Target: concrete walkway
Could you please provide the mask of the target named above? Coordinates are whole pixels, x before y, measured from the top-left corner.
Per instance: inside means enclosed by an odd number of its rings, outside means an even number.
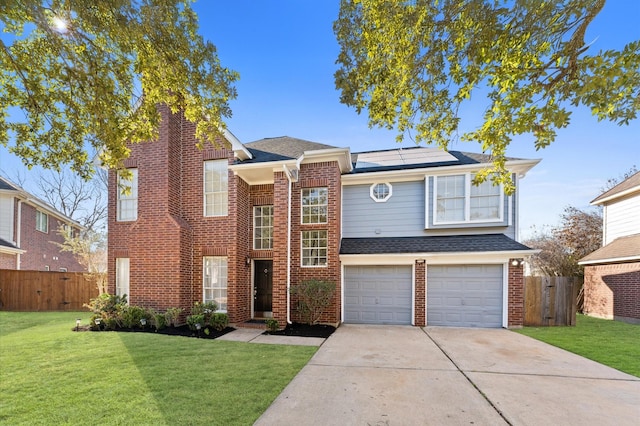
[[[640,379],[508,330],[404,327],[342,325],[320,348],[316,354],[257,421],[257,425],[517,425],[638,425],[640,417]]]
[[[323,338],[274,335],[263,335],[265,329],[239,328],[235,328],[237,329],[216,339],[219,340],[235,341],[252,343],[273,344],[293,345],[308,346],[320,346],[326,340]]]

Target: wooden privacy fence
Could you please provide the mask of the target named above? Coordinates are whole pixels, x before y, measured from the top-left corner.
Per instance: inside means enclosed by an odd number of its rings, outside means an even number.
[[[525,278],[524,315],[524,326],[560,326],[565,325],[574,326],[576,323],[576,301],[577,295],[581,282],[578,278],[570,277],[537,277],[529,276]]]
[[[0,309],[8,311],[69,311],[87,309],[82,306],[98,295],[97,285],[82,272],[60,272],[38,271],[8,270],[0,270]]]

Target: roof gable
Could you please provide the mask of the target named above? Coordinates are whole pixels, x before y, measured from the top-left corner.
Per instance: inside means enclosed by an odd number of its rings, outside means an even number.
[[[602,194],[593,200],[590,204],[596,205],[605,203],[627,195],[636,192],[640,192],[640,172],[637,172],[617,185]]]

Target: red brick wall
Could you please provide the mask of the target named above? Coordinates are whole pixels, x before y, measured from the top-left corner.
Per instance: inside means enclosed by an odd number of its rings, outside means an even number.
[[[288,239],[288,206],[289,182],[284,172],[275,172],[274,177],[273,193],[274,209],[273,252],[273,292],[272,305],[273,317],[282,325],[286,324],[287,314],[287,261]]]
[[[426,265],[423,260],[419,264],[417,260],[415,263],[415,281],[414,285],[415,289],[415,308],[414,310],[415,324],[413,325],[422,327],[426,325]]]
[[[524,281],[523,266],[521,263],[517,266],[512,265],[512,259],[510,259],[508,269],[508,327],[522,327],[524,323]]]
[[[46,233],[36,230],[36,208],[24,202],[20,204],[21,211],[20,248],[27,251],[21,255],[20,270],[45,270],[45,266],[49,266],[49,270],[53,271],[57,271],[61,268],[66,268],[70,272],[81,272],[85,270],[76,260],[73,254],[69,252],[62,252],[56,244],[64,242],[64,238],[57,233],[61,221],[52,215],[49,215],[48,232]],[[17,212],[14,217],[17,223]],[[17,201],[15,204],[17,209]],[[15,261],[13,268],[15,268]]]
[[[16,263],[17,255],[13,254],[4,253],[0,253],[0,269],[16,269]]]
[[[584,314],[607,319],[623,319],[640,320],[640,262],[585,266],[584,291]]]
[[[291,280],[291,285],[295,285],[309,279],[317,279],[335,282],[336,288],[332,302],[321,318],[321,322],[336,323],[340,321],[341,315],[341,268],[339,258],[341,235],[341,173],[337,162],[320,162],[322,163],[302,164],[299,175],[299,181],[293,185],[292,198],[292,222],[291,263],[292,267]],[[303,188],[312,188],[315,187],[328,187],[328,215],[326,224],[301,224],[301,197]],[[327,267],[301,267],[301,232],[308,230],[327,230]],[[291,312],[294,320],[300,319],[296,313],[297,301],[293,296],[291,303]]]

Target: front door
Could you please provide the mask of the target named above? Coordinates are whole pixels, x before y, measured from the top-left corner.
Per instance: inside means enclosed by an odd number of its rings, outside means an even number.
[[[271,260],[254,260],[254,317],[272,317],[272,289],[273,261]]]

